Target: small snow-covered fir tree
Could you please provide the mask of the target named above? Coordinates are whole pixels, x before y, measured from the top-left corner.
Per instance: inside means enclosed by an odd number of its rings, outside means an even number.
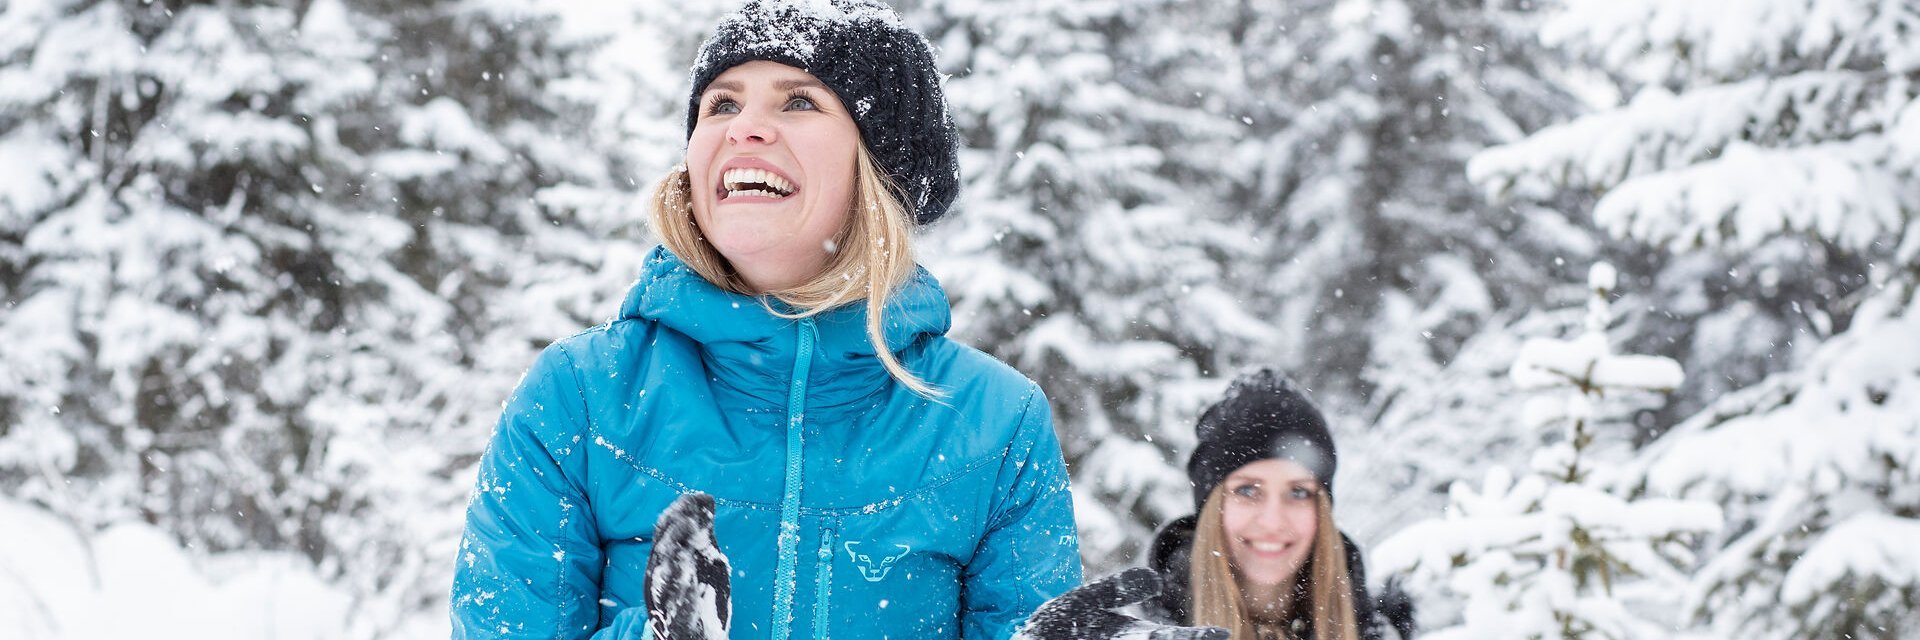
[[[1720,525],[1720,511],[1715,505],[1625,494],[1611,486],[1609,468],[1623,459],[1624,430],[1608,401],[1636,392],[1670,391],[1684,379],[1677,363],[1665,357],[1614,354],[1606,332],[1612,318],[1607,299],[1618,275],[1610,265],[1598,263],[1588,278],[1592,291],[1582,333],[1571,339],[1530,338],[1511,368],[1512,381],[1521,389],[1556,393],[1532,397],[1520,421],[1539,430],[1561,430],[1559,439],[1537,450],[1530,472],[1517,479],[1505,466],[1492,468],[1478,487],[1454,483],[1447,517],[1413,525],[1377,548],[1373,565],[1378,572],[1409,575],[1416,590],[1427,594],[1442,587],[1465,598],[1459,624],[1427,635],[1433,638],[1650,638],[1670,635],[1671,622],[1657,618],[1657,608],[1685,585],[1690,542]]]
[[[1773,0],[1733,3],[1678,3],[1655,0],[1577,1],[1547,26],[1543,36],[1603,68],[1629,90],[1624,103],[1476,157],[1470,175],[1493,191],[1526,198],[1573,192],[1598,193],[1594,220],[1617,235],[1655,244],[1689,267],[1665,310],[1694,327],[1690,360],[1731,364],[1701,379],[1733,383],[1647,449],[1638,467],[1647,493],[1715,500],[1729,517],[1681,607],[1719,636],[1755,638],[1887,638],[1920,635],[1920,557],[1912,543],[1920,522],[1920,299],[1920,224],[1920,28],[1920,4],[1869,0]],[[1746,263],[1744,269],[1713,268],[1729,258]]]

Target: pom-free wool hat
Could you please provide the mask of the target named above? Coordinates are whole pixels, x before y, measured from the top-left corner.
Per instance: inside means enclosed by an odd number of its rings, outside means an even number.
[[[1249,463],[1266,459],[1283,459],[1298,462],[1314,475],[1331,499],[1333,477],[1338,463],[1332,438],[1323,414],[1295,384],[1276,372],[1264,369],[1236,378],[1223,399],[1204,411],[1196,427],[1198,444],[1188,464],[1188,474],[1193,487],[1196,510],[1200,509],[1213,489],[1232,472]]]

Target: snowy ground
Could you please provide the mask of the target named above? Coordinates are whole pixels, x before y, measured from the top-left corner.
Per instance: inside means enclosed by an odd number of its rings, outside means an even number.
[[[43,509],[0,497],[0,634],[12,640],[170,639],[174,638],[276,640],[346,638],[355,608],[348,594],[323,582],[304,559],[288,554],[247,553],[205,557],[176,545],[167,533],[145,524],[122,524],[88,537]],[[444,616],[422,616],[395,637],[442,638],[449,636]]]

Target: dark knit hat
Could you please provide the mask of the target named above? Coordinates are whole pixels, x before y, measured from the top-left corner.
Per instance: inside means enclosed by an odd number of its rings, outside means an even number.
[[[946,105],[930,42],[906,26],[897,13],[877,0],[754,0],[723,20],[701,47],[691,70],[692,84],[687,121],[689,137],[698,118],[700,96],[710,82],[727,69],[749,61],[768,60],[805,70],[831,89],[850,110],[865,145],[906,197],[918,224],[930,224],[946,213],[958,190],[958,135]]]
[[[1310,471],[1331,497],[1337,459],[1333,441],[1324,416],[1298,387],[1279,373],[1263,369],[1240,377],[1233,382],[1223,399],[1206,410],[1197,424],[1196,433],[1198,443],[1188,465],[1188,474],[1193,487],[1196,510],[1200,509],[1213,489],[1235,470],[1249,463],[1265,459],[1295,460]]]

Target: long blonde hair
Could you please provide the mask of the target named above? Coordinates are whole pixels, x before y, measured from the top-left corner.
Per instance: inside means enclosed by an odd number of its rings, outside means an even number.
[[[651,217],[654,229],[667,248],[703,278],[728,291],[748,295],[773,297],[800,311],[791,315],[768,308],[778,316],[794,319],[814,316],[840,305],[863,299],[867,302],[866,331],[875,348],[876,357],[894,379],[922,397],[937,398],[944,394],[906,369],[893,354],[885,339],[883,314],[888,300],[916,271],[911,244],[911,213],[905,206],[897,188],[862,143],[855,162],[854,188],[848,224],[833,238],[834,249],[822,271],[813,278],[791,288],[769,291],[755,291],[733,270],[727,260],[701,235],[693,216],[690,178],[684,165],[674,168],[653,192]]]
[[[1235,640],[1257,639],[1256,624],[1244,602],[1238,579],[1231,564],[1222,517],[1226,491],[1224,481],[1207,498],[1199,515],[1191,552],[1190,573],[1192,604],[1190,624],[1221,627],[1229,630]],[[1304,588],[1290,588],[1291,593],[1308,595],[1314,640],[1357,640],[1359,634],[1344,543],[1332,519],[1331,504],[1326,491],[1317,491],[1317,530],[1309,558],[1310,574],[1295,580],[1304,582]],[[1297,597],[1289,601],[1289,610],[1282,612],[1282,620],[1291,620],[1300,603]]]

